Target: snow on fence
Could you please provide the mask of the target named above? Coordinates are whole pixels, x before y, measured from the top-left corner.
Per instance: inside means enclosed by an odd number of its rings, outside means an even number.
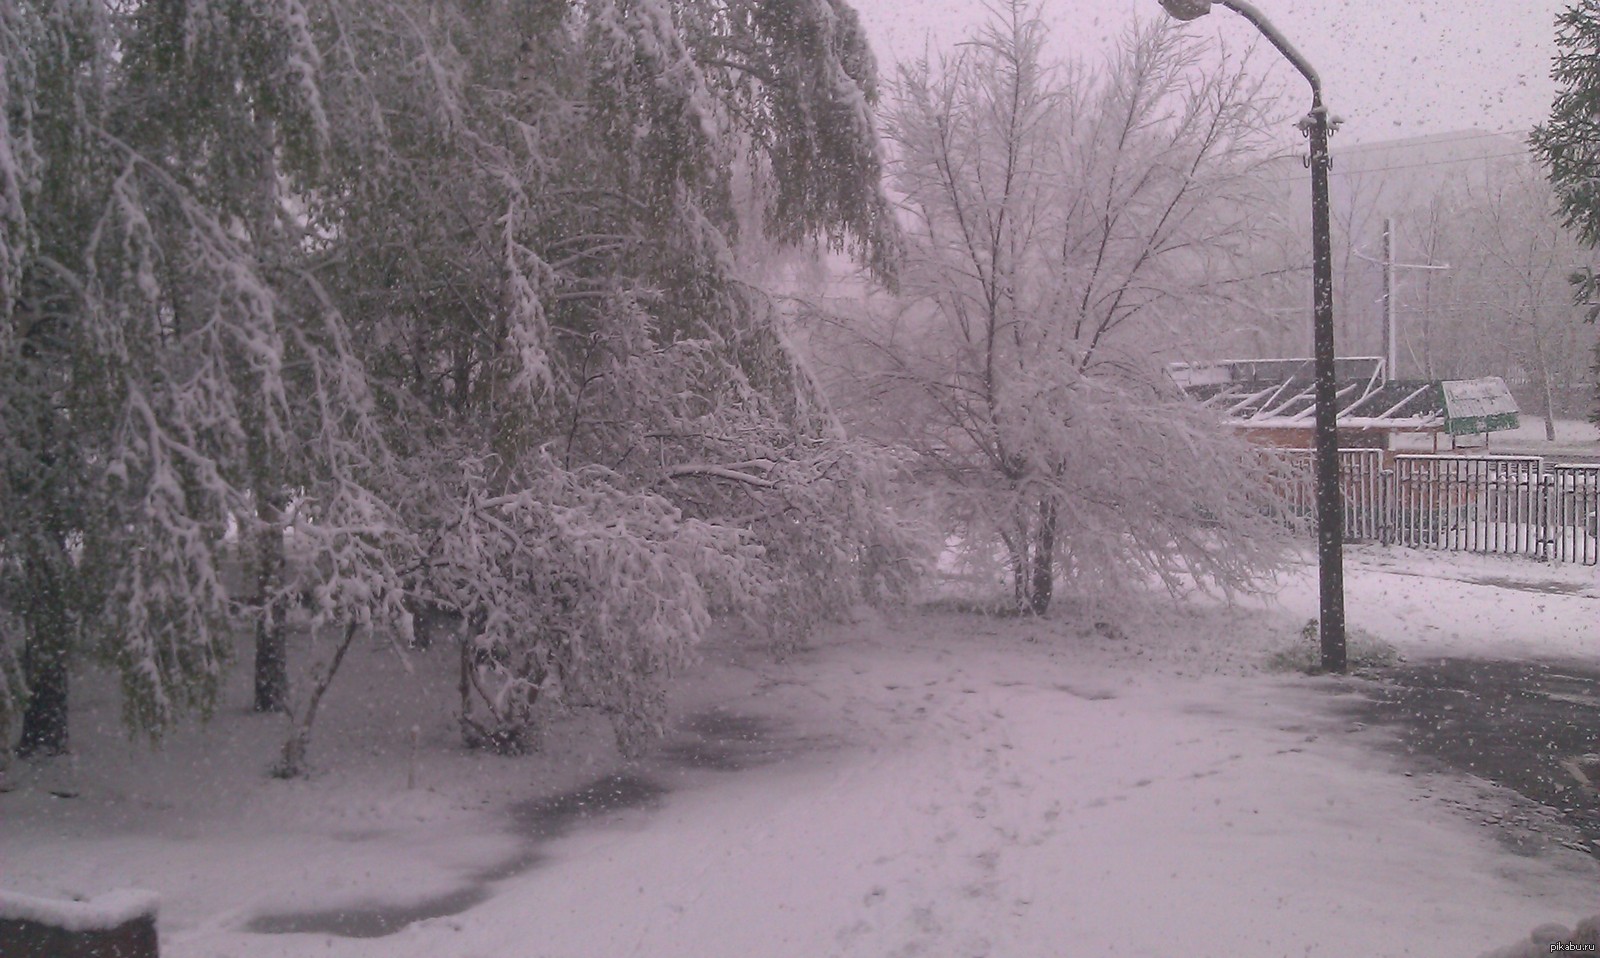
[[[1548,464],[1539,456],[1396,455],[1388,465],[1381,449],[1340,450],[1341,488],[1344,498],[1344,537],[1350,541],[1374,541],[1423,548],[1497,554],[1517,554],[1558,561],[1600,565],[1600,464]],[[1280,460],[1288,469],[1275,471],[1272,483],[1285,494],[1295,515],[1311,519],[1315,513],[1313,462],[1310,452],[1296,451]]]

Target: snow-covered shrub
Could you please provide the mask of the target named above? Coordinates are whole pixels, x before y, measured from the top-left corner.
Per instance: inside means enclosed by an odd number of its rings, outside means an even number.
[[[648,733],[661,731],[667,684],[710,625],[712,606],[734,607],[754,602],[759,551],[738,531],[691,518],[657,493],[627,488],[617,474],[598,466],[568,470],[547,458],[537,460],[526,488],[496,496],[483,495],[483,476],[469,470],[459,492],[459,505],[429,545],[424,575],[429,602],[457,611],[467,624],[461,664],[463,732],[469,742],[513,753],[525,748],[541,706],[597,708],[611,716],[620,742],[630,754]],[[488,713],[482,721],[473,714],[478,704]]]

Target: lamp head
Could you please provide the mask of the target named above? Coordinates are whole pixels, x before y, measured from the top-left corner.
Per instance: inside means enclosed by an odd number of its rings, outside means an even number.
[[[1212,0],[1160,0],[1161,5],[1168,15],[1180,21],[1189,21],[1209,13],[1212,5]]]

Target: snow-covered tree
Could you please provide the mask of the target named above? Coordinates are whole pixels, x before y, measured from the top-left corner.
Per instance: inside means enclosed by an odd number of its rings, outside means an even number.
[[[363,474],[383,454],[365,374],[340,317],[306,267],[278,181],[314,164],[328,124],[314,84],[318,53],[304,9],[298,5],[42,2],[8,5],[0,31],[6,102],[0,165],[5,191],[5,281],[0,302],[0,359],[7,508],[0,526],[0,603],[19,630],[27,686],[22,750],[56,752],[66,748],[67,665],[85,651],[120,671],[130,724],[156,734],[186,711],[209,709],[234,627],[276,602],[244,603],[225,583],[230,523],[254,535],[262,495],[293,482],[319,518],[300,542],[319,570],[318,615],[366,622],[381,608],[400,609],[386,540],[401,530]]]
[[[1460,190],[1452,199],[1450,215],[1441,226],[1440,253],[1450,267],[1443,278],[1448,292],[1434,336],[1448,340],[1457,353],[1471,357],[1470,376],[1494,371],[1525,381],[1537,395],[1547,439],[1555,440],[1556,395],[1580,386],[1586,378],[1585,354],[1593,336],[1582,325],[1582,309],[1573,303],[1569,280],[1586,254],[1576,234],[1562,224],[1549,182],[1527,163],[1509,163],[1492,182]]]
[[[1165,337],[1180,336],[1185,318],[1226,297],[1252,230],[1256,166],[1266,155],[1257,88],[1235,61],[1206,69],[1199,45],[1162,23],[1132,28],[1103,68],[1042,63],[1044,26],[1023,2],[1003,4],[994,24],[952,58],[905,70],[888,113],[894,184],[904,196],[909,251],[897,307],[864,324],[855,374],[866,385],[878,427],[918,451],[923,474],[935,478],[970,547],[982,551],[1002,542],[1020,608],[1043,613],[1059,580],[1076,595],[1099,594],[1152,575],[1175,589],[1195,577],[1228,589],[1253,587],[1272,570],[1283,541],[1266,486],[1250,472],[1251,453],[1180,396],[1155,359]]]
[[[1557,54],[1551,72],[1559,87],[1547,122],[1536,127],[1529,139],[1535,153],[1543,164],[1556,191],[1564,219],[1591,248],[1600,242],[1600,82],[1600,4],[1592,0],[1578,0],[1557,16]],[[1577,301],[1588,308],[1587,317],[1593,323],[1600,312],[1600,277],[1592,267],[1573,275]],[[1592,418],[1600,423],[1600,341],[1594,346],[1596,401]]]
[[[837,574],[836,555],[777,546],[818,536],[848,553],[870,528],[866,461],[835,431],[762,295],[739,281],[733,176],[765,215],[759,228],[780,244],[814,237],[886,272],[894,230],[877,182],[873,64],[849,7],[833,1],[494,3],[450,10],[420,4],[40,1],[6,6],[1,18],[0,406],[6,507],[0,520],[0,642],[20,651],[25,748],[66,748],[66,664],[88,650],[121,669],[135,728],[159,731],[187,709],[209,709],[235,629],[256,623],[260,677],[282,681],[282,621],[291,605],[308,602],[318,621],[405,632],[405,604],[444,602],[474,625],[465,660],[494,674],[497,709],[530,688],[522,661],[559,661],[565,694],[618,712],[621,732],[651,726],[668,668],[701,633],[707,609],[771,604],[778,586]],[[302,707],[286,771],[296,771],[324,680]],[[228,583],[235,528],[255,569],[243,588]]]
[[[851,582],[895,531],[873,500],[879,456],[843,437],[786,343],[778,315],[736,266],[742,226],[781,246],[816,240],[887,275],[896,251],[873,128],[874,66],[851,9],[838,0],[547,0],[447,6],[425,3],[31,0],[0,12],[4,107],[0,140],[0,452],[7,506],[0,521],[0,644],[20,652],[21,678],[3,686],[26,703],[24,745],[64,749],[67,662],[88,650],[121,670],[133,726],[158,732],[185,710],[210,707],[232,633],[256,629],[259,706],[296,713],[281,771],[300,771],[316,706],[358,630],[405,635],[410,611],[439,607],[464,619],[463,678],[493,715],[462,720],[479,739],[516,738],[540,696],[612,712],[624,742],[659,724],[664,682],[716,610],[768,615],[839,607],[820,582]],[[298,705],[285,689],[285,613],[301,602],[343,639]],[[243,585],[223,573],[239,553],[252,564]]]
[[[779,245],[814,236],[884,272],[894,249],[888,208],[878,188],[871,57],[845,4],[806,2],[483,5],[405,48],[390,29],[352,38],[351,62],[433,65],[414,76],[440,109],[401,111],[419,91],[355,85],[337,98],[377,97],[373,110],[393,116],[385,139],[341,143],[335,153],[350,157],[326,212],[339,286],[354,293],[345,310],[368,335],[407,429],[393,439],[412,465],[404,484],[428,551],[413,580],[419,602],[452,610],[468,625],[462,704],[486,703],[487,722],[462,714],[469,740],[515,745],[537,697],[599,705],[616,716],[623,741],[658,723],[662,681],[704,628],[702,609],[738,607],[769,616],[810,594],[810,612],[839,605],[814,584],[855,568],[854,542],[875,529],[868,459],[843,439],[790,350],[765,295],[742,282],[735,252],[741,237],[734,193],[757,198],[756,227]],[[840,545],[836,553],[793,545],[814,538]],[[529,571],[542,567],[550,580],[529,591]],[[396,144],[445,145],[413,154]],[[487,513],[465,503],[497,502]]]

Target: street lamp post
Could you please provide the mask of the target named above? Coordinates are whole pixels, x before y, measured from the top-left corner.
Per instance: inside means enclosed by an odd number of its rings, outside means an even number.
[[[1333,323],[1332,255],[1330,226],[1328,137],[1335,124],[1323,102],[1320,77],[1304,58],[1253,5],[1242,0],[1215,0],[1248,20],[1307,79],[1312,91],[1312,109],[1297,125],[1308,140],[1312,191],[1315,405],[1315,468],[1319,573],[1321,663],[1324,671],[1343,672],[1346,667],[1346,649],[1342,550],[1343,508],[1339,477],[1336,394],[1337,388]],[[1213,0],[1159,0],[1168,14],[1179,20],[1189,21],[1210,12]]]

